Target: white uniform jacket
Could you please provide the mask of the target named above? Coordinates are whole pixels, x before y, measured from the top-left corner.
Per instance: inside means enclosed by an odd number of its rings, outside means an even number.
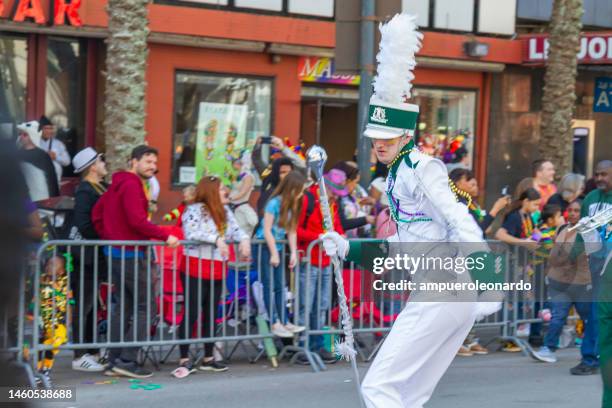
[[[410,167],[402,158],[394,181],[391,174],[387,177],[387,190],[389,199],[397,209],[399,218],[398,225],[398,232],[393,236],[389,238],[389,242],[419,242],[438,241],[476,243],[483,243],[482,231],[468,211],[466,206],[458,202],[450,188],[445,165],[439,160],[431,157],[417,150],[414,150],[408,155],[415,168]]]

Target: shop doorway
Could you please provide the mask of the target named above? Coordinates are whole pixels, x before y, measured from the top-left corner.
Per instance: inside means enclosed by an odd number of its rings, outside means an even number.
[[[328,155],[327,169],[339,161],[355,159],[356,151],[357,120],[358,106],[357,101],[349,100],[330,100],[319,98],[317,99],[306,99],[302,101],[301,120],[301,140],[308,146],[319,144],[325,149]]]
[[[95,120],[101,119],[104,92],[97,92],[104,80],[97,62],[104,60],[101,41],[96,39],[58,36],[41,34],[0,33],[0,107],[0,137],[14,140],[17,135],[16,125],[24,121],[37,120],[44,114],[57,128],[56,138],[64,143],[71,157],[86,145],[93,146],[95,142],[95,135],[99,128]],[[71,165],[64,167],[63,177],[73,176]]]

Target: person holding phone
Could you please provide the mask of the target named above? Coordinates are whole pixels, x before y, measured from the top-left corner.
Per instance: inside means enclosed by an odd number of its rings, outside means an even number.
[[[265,180],[272,170],[272,165],[278,158],[287,158],[292,168],[303,170],[305,171],[306,163],[304,159],[289,148],[280,137],[274,136],[262,136],[257,139],[253,148],[252,157],[253,166],[256,170],[262,181],[265,185]]]

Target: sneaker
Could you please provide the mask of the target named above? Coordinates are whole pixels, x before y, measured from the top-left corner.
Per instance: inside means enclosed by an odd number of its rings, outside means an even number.
[[[585,364],[582,361],[581,363],[574,367],[570,369],[570,373],[573,375],[591,375],[596,374],[599,372],[599,368]]]
[[[512,353],[516,352],[520,352],[523,350],[519,346],[511,342],[506,342],[501,350],[501,351],[506,352],[512,352]]]
[[[476,342],[469,345],[469,352],[470,350],[473,354],[480,355],[487,355],[490,351],[485,347],[481,345],[477,342]]]
[[[457,356],[468,357],[475,355],[474,354],[467,346],[463,345],[462,345],[458,351],[457,354]]]
[[[275,336],[283,338],[292,338],[294,334],[279,322],[277,322],[272,325],[271,331]]]
[[[295,325],[291,323],[288,323],[283,326],[287,329],[287,330],[294,334],[303,332],[305,330],[305,326],[301,326]]]
[[[89,354],[85,354],[79,358],[72,361],[72,369],[77,371],[92,372],[100,372],[104,371],[104,366],[95,360],[94,357]]]
[[[38,388],[51,389],[53,388],[53,384],[51,380],[50,371],[49,369],[44,369],[40,371],[39,371],[38,375],[36,378],[36,385]]]
[[[148,378],[153,376],[153,372],[138,366],[135,362],[130,362],[126,363],[117,363],[111,368],[112,372],[113,372],[119,376],[123,376],[137,379],[141,379]]]
[[[189,360],[188,360],[183,363],[179,365],[179,367],[172,371],[171,374],[174,377],[179,379],[184,378],[195,372],[196,372],[196,370],[193,365],[193,363]]]
[[[103,355],[97,360],[98,364],[102,365],[105,369],[108,369],[110,365],[110,362],[107,354]]]
[[[228,366],[220,362],[216,361],[213,359],[214,360],[207,361],[203,361],[199,368],[199,370],[204,371],[219,372],[223,372],[228,370]]]
[[[555,352],[549,348],[545,346],[541,346],[543,347],[540,347],[539,351],[534,351],[531,356],[537,360],[548,363],[553,363],[557,362],[557,358]]]
[[[335,354],[330,352],[325,349],[322,348],[317,352],[325,364],[333,364],[337,362],[338,358]]]

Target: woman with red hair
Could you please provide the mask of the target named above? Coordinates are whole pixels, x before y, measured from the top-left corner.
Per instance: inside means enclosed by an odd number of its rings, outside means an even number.
[[[182,216],[183,229],[186,241],[201,241],[202,245],[185,247],[185,261],[182,269],[186,309],[184,318],[179,330],[179,338],[184,339],[188,338],[197,320],[196,332],[199,337],[214,337],[216,330],[216,311],[221,295],[223,284],[225,264],[229,256],[229,247],[227,242],[239,242],[239,253],[242,258],[250,258],[250,240],[247,234],[240,229],[233,214],[228,206],[229,201],[227,188],[221,183],[219,178],[214,176],[204,176],[197,185],[195,202],[187,207]],[[189,358],[189,344],[181,344],[179,367],[172,372],[173,377],[183,378],[195,371],[194,364]],[[199,370],[218,372],[227,370],[227,366],[213,359],[213,343],[209,342],[204,345],[204,358]]]

